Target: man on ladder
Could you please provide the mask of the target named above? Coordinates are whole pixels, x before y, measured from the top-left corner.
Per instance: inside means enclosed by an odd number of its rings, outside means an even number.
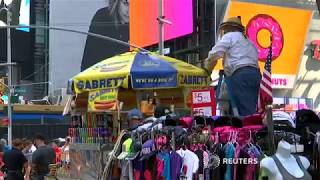
[[[230,17],[226,22],[222,23],[219,28],[219,33],[221,37],[209,53],[207,58],[204,62],[204,68],[208,70],[210,74],[213,69],[216,65],[218,60],[222,58],[224,71],[224,79],[229,99],[231,102],[234,116],[245,116],[254,114],[256,111],[259,91],[261,76],[258,64],[258,52],[255,46],[245,35],[245,28],[241,22],[241,17]]]

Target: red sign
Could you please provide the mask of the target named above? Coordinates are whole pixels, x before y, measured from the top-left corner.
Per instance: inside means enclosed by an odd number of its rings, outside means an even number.
[[[310,43],[314,46],[313,53],[313,58],[320,61],[320,40],[315,40]]]
[[[0,125],[2,127],[7,127],[9,124],[9,118],[7,117],[3,117],[5,118],[2,118]]]
[[[216,107],[215,96],[215,92],[213,88],[209,88],[211,89],[193,90],[192,93],[192,104],[191,106],[192,110],[192,114],[195,116],[212,116],[216,115]]]

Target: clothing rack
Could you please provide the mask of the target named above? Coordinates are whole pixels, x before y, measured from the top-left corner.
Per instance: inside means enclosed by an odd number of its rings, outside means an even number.
[[[142,142],[144,141],[141,139],[144,134],[148,134],[148,138],[152,138],[155,142],[154,143],[157,148],[154,152],[157,156],[161,156],[166,153],[174,151],[180,155],[183,160],[185,158],[184,153],[192,153],[197,156],[198,162],[205,162],[204,152],[207,154],[206,165],[199,165],[199,170],[196,170],[195,177],[205,177],[206,174],[208,179],[209,177],[216,177],[212,171],[221,172],[223,173],[219,176],[225,176],[225,171],[218,169],[219,165],[224,167],[229,166],[234,166],[231,164],[220,164],[220,158],[225,158],[230,159],[233,157],[242,159],[240,158],[246,157],[240,154],[231,156],[224,155],[220,157],[222,151],[231,151],[231,149],[242,148],[240,149],[246,152],[255,152],[254,157],[250,156],[251,160],[255,159],[259,159],[263,153],[259,145],[254,142],[253,136],[253,132],[257,131],[248,129],[243,128],[235,129],[228,132],[215,133],[214,142],[211,138],[214,133],[211,129],[210,125],[206,126],[199,126],[202,128],[189,128],[183,135],[175,129],[171,129],[171,125],[167,131],[162,129],[158,131],[154,129],[143,131],[140,129],[136,131],[127,131],[127,133],[131,133],[131,139],[135,138]],[[168,138],[163,145],[161,141],[159,147],[156,139],[163,135]],[[190,173],[183,173],[185,169],[181,169],[181,173],[180,178],[190,178]],[[235,170],[233,176],[245,176],[239,169],[237,175]],[[242,136],[240,132],[245,133],[250,133],[249,136],[245,135],[246,139],[240,138],[244,136]],[[188,138],[181,141],[176,141],[176,138],[181,138],[180,134],[183,138]],[[200,131],[205,134],[205,138],[199,137],[201,133],[199,133]],[[226,138],[216,138],[223,135],[227,135]],[[256,151],[251,151],[254,147]],[[140,136],[137,139],[137,133]],[[195,140],[193,135],[196,135]],[[260,155],[257,155],[257,150]],[[250,165],[255,167],[255,164]],[[222,127],[221,125],[216,127]],[[176,144],[177,142],[182,144]],[[148,163],[148,159],[145,163]],[[197,163],[197,161],[191,161]],[[129,163],[129,169],[131,168]],[[189,158],[193,156],[188,156]],[[192,168],[193,166],[188,167]],[[223,126],[227,128],[227,126]],[[220,129],[216,129],[219,131]]]
[[[146,122],[137,126],[136,128],[132,129],[129,131],[127,132],[131,133],[131,138],[135,137],[134,136],[134,133],[137,133],[139,141],[142,142],[142,138],[144,135],[148,135],[151,139],[155,140],[156,136],[158,135],[154,128],[156,126],[164,121],[163,117],[161,118],[157,118],[147,130],[142,130],[139,132],[134,132],[133,134],[133,131],[142,126],[146,123],[150,123],[150,121],[146,121]],[[248,137],[251,137],[253,133],[254,133],[258,132],[254,130],[248,130],[242,129],[238,131],[237,131],[221,133],[216,133],[215,135],[217,136],[218,134],[220,140],[222,136],[230,136],[236,134],[240,136],[241,135],[247,135],[248,133]],[[173,150],[176,150],[177,146],[176,141],[177,136],[176,135],[173,129],[170,130],[173,130],[170,134],[160,134],[162,135],[166,135],[167,137],[171,137],[170,140],[170,145]],[[209,139],[212,137],[212,132],[211,125],[209,125],[205,124],[205,125],[207,128],[207,132],[203,133],[208,135],[205,136]],[[193,134],[199,134],[197,131],[197,129],[192,128],[187,132],[186,133],[187,135],[185,136],[189,136]],[[164,131],[160,131],[161,133],[165,133]],[[172,126],[170,127],[174,128],[176,127]]]
[[[154,118],[150,121],[145,121],[134,128],[126,130],[121,133],[123,136],[118,138],[112,155],[109,155],[109,160],[104,170],[104,178],[111,174],[111,169],[113,165],[111,162],[114,162],[119,154],[114,153],[123,151],[121,144],[125,138],[131,137],[132,141],[140,141],[135,144],[131,144],[137,149],[141,142],[143,148],[145,143],[149,143],[150,138],[154,140],[154,144],[157,148],[153,153],[160,156],[166,153],[174,151],[179,154],[182,158],[186,158],[180,153],[192,153],[198,156],[199,160],[203,161],[205,160],[200,158],[199,151],[203,151],[207,152],[207,157],[210,157],[205,170],[204,165],[195,175],[204,176],[207,172],[204,170],[213,171],[220,166],[225,166],[220,163],[220,158],[218,154],[231,146],[247,150],[254,147],[260,152],[262,152],[260,146],[256,144],[253,137],[256,130],[252,129],[242,128],[234,124],[230,125],[235,127],[228,130],[229,125],[225,125],[222,123],[215,124],[217,128],[212,129],[211,121],[204,117],[203,116],[204,121],[193,117],[195,123],[191,127],[185,124],[184,125],[189,128],[182,129],[177,120],[177,126],[171,126],[172,123],[166,120],[175,120],[177,119]],[[167,136],[166,141],[161,141],[162,136]],[[181,169],[181,174],[180,178],[184,176],[187,177]],[[129,163],[129,172],[132,168]],[[243,175],[239,169],[238,174]],[[217,127],[225,127],[225,130]],[[217,177],[211,174],[209,171],[211,177]],[[220,120],[224,121],[224,117]],[[162,126],[158,126],[158,124],[162,124]],[[249,133],[243,135],[241,133]],[[232,158],[226,156],[224,158]],[[145,163],[149,163],[148,159]],[[139,150],[135,151],[139,153]],[[186,157],[192,157],[191,155]],[[220,173],[220,170],[216,171]]]
[[[270,154],[274,154],[276,149],[275,147],[274,130],[273,112],[274,109],[280,109],[284,107],[284,104],[271,104],[273,105],[268,105],[265,107],[266,113],[266,119],[267,127],[268,131],[269,147]]]
[[[275,147],[274,130],[274,126],[272,110],[273,110],[273,105],[267,105],[266,108],[266,116],[267,124],[268,134],[269,144],[269,148],[270,154],[274,154],[275,152]]]

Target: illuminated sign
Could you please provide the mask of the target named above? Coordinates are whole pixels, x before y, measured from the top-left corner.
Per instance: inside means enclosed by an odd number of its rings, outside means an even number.
[[[273,88],[284,89],[289,89],[293,88],[295,79],[295,77],[290,75],[280,74],[272,74],[272,86]]]
[[[155,44],[159,42],[159,38],[158,17],[158,0],[135,0],[130,2],[130,43],[143,47]],[[171,24],[164,24],[164,40],[168,40],[188,34],[191,34],[193,31],[193,17],[192,0],[183,0],[183,6],[181,6],[182,0],[163,0],[163,14],[167,20],[173,23]]]
[[[21,0],[20,13],[19,19],[19,23],[20,25],[24,25],[29,26],[30,24],[30,0]],[[20,30],[24,31],[29,32],[29,28],[17,28]]]
[[[249,39],[254,43],[258,50],[258,57],[260,61],[265,61],[267,58],[269,50],[269,46],[263,46],[258,36],[259,32],[264,30],[268,33],[270,33],[273,42],[272,43],[272,58],[273,60],[279,57],[281,53],[284,46],[284,37],[281,26],[280,25],[272,16],[265,14],[259,14],[250,19],[250,20],[246,27],[246,34]]]
[[[10,11],[12,16],[11,17],[11,25],[24,25],[29,26],[30,24],[30,0],[8,1],[3,0],[5,1],[4,2],[6,5],[11,7]],[[6,20],[6,13],[1,13],[0,16],[0,25],[4,25],[7,23]],[[18,28],[16,29],[28,32],[31,30],[28,28]],[[1,2],[2,0],[0,0],[0,4]]]
[[[272,66],[273,88],[292,88],[295,80],[303,53],[305,44],[305,39],[307,35],[310,21],[312,17],[312,11],[306,10],[282,7],[242,2],[230,1],[229,7],[225,17],[225,19],[236,16],[241,16],[242,23],[246,28],[246,35],[257,47],[259,54],[259,64],[261,71],[264,69],[264,62],[268,53],[268,48],[270,45],[270,35],[273,41],[272,46],[273,53],[272,60]],[[221,61],[216,70],[222,69]]]

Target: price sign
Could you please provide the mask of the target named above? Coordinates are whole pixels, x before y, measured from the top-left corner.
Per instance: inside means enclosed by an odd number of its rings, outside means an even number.
[[[194,108],[193,111],[193,115],[196,116],[212,116],[213,112],[212,114],[212,107],[210,106],[208,107],[202,107]]]
[[[216,110],[215,95],[214,89],[211,88],[209,89],[196,90],[192,91],[192,114],[195,116],[213,116],[216,114]]]
[[[205,91],[201,92],[193,92],[193,102],[194,104],[209,103],[211,102],[211,98],[210,91]]]

